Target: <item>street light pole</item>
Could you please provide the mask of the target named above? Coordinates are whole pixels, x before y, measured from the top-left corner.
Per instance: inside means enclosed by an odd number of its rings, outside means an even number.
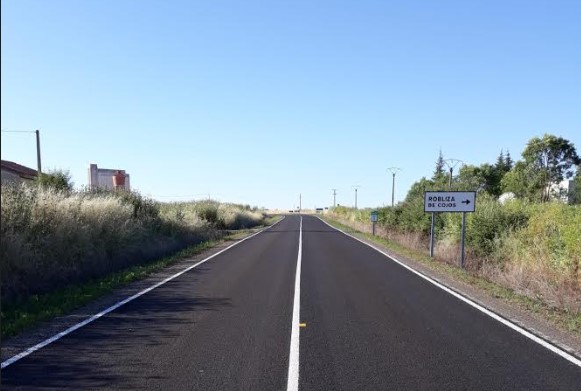
[[[453,171],[453,167],[450,167],[449,170],[450,173],[449,178],[449,189],[451,189],[452,185]]]
[[[394,207],[394,197],[395,181],[395,177],[397,172],[401,170],[401,168],[395,167],[389,167],[387,170],[392,173],[392,207]]]
[[[450,174],[449,177],[449,189],[453,188],[452,187],[453,169],[459,164],[463,164],[465,163],[461,160],[457,159],[447,159],[443,162],[448,166]]]

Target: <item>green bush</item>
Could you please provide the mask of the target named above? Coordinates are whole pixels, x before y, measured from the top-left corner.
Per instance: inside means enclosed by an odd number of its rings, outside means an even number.
[[[116,196],[125,204],[131,205],[133,218],[140,219],[157,219],[159,216],[159,203],[150,198],[143,197],[140,193],[133,191],[115,191],[112,193]]]
[[[383,207],[378,209],[378,224],[386,227],[393,228],[393,227],[397,228],[400,215],[401,215],[401,208]]]
[[[502,237],[526,226],[531,210],[527,202],[515,200],[502,205],[493,198],[488,196],[480,196],[477,202],[478,206],[475,211],[468,216],[467,223],[466,236],[467,244],[475,251],[477,255],[485,257],[493,254],[498,250],[499,240]],[[460,215],[457,216],[459,221]]]
[[[196,210],[199,217],[204,220],[211,224],[215,225],[219,225],[218,216],[218,204],[211,201],[201,202],[197,205]]]
[[[545,260],[550,268],[558,272],[566,272],[577,279],[581,278],[579,269],[581,265],[581,207],[566,205],[559,203],[549,203],[541,205],[534,205],[527,225],[515,234],[521,248],[526,249],[525,253],[530,254],[530,262]]]
[[[41,173],[36,179],[36,181],[41,187],[54,190],[61,191],[69,192],[73,190],[73,183],[71,179],[70,171],[54,170],[47,173]]]
[[[399,229],[404,232],[418,232],[429,233],[431,225],[431,217],[429,213],[425,213],[424,210],[423,199],[415,198],[400,205],[401,211],[398,226]]]

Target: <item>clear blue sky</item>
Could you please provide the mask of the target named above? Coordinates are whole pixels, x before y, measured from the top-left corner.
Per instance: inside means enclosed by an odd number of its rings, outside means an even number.
[[[293,208],[302,192],[303,207],[326,206],[332,203],[331,188],[338,188],[337,203],[353,205],[353,185],[359,185],[359,206],[377,206],[391,202],[391,176],[385,169],[393,165],[403,168],[396,178],[396,201],[402,199],[413,182],[432,173],[440,147],[446,158],[456,158],[472,164],[494,161],[502,148],[518,158],[529,138],[546,132],[565,137],[581,149],[581,1],[513,1],[283,1],[3,0],[1,14],[1,128],[11,130],[41,130],[43,169],[69,169],[77,186],[86,185],[88,164],[128,170],[133,187],[160,200],[184,200],[209,195],[220,200],[269,207]],[[34,134],[2,133],[2,159],[36,167]]]

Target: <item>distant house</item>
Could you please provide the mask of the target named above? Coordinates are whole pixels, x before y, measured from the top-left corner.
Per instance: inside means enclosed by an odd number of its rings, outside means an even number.
[[[11,183],[32,182],[37,178],[38,174],[37,170],[32,169],[14,162],[3,160],[1,160],[1,183]]]
[[[99,188],[112,190],[114,187],[113,177],[117,172],[121,172],[125,177],[125,183],[123,187],[126,190],[130,190],[130,176],[125,170],[115,169],[110,169],[98,168],[97,164],[90,164],[88,172],[89,188]]]

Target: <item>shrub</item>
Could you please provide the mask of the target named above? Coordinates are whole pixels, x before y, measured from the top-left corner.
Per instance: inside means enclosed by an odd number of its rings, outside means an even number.
[[[401,210],[399,215],[398,228],[404,232],[416,232],[429,233],[431,225],[431,219],[430,214],[424,212],[423,199],[415,198],[398,206]]]
[[[474,213],[470,214],[467,220],[466,239],[468,244],[475,251],[477,255],[485,257],[492,254],[498,250],[499,238],[503,236],[526,226],[531,210],[527,203],[523,201],[514,200],[503,205],[497,202],[494,198],[485,196],[479,196],[478,205]],[[459,213],[456,220],[460,220]]]
[[[528,225],[518,232],[516,236],[522,246],[531,257],[530,262],[537,260],[545,261],[554,271],[570,273],[574,278],[579,278],[579,270],[581,259],[581,209],[577,206],[570,206],[558,203],[550,203],[540,206],[536,206],[529,220]]]
[[[125,204],[131,205],[133,218],[142,219],[157,219],[159,216],[159,205],[154,199],[143,197],[140,193],[133,191],[126,191],[122,190],[112,192],[112,194],[119,198]]]
[[[64,191],[69,192],[73,190],[73,183],[71,179],[70,171],[54,170],[47,173],[42,173],[36,178],[36,182],[43,188],[51,189],[59,191]]]
[[[218,225],[219,221],[218,220],[218,203],[211,201],[200,202],[200,203],[196,204],[196,210],[199,217],[209,223],[214,225]]]

